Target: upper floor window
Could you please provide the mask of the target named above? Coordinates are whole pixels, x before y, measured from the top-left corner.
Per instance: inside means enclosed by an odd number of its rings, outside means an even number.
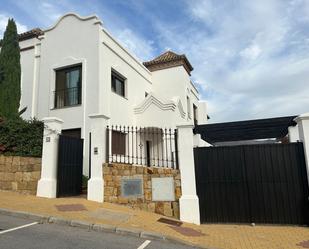
[[[67,68],[56,70],[56,82],[54,100],[55,102],[53,107],[58,108],[77,105],[81,104],[81,100],[82,72],[82,67],[83,66],[79,65],[77,66],[67,67]]]
[[[187,118],[190,119],[191,119],[191,108],[190,99],[187,95]]]
[[[198,124],[198,120],[197,107],[194,103],[193,105],[193,111],[194,125],[197,125]]]
[[[112,91],[116,93],[121,96],[125,97],[125,78],[124,78],[114,71],[112,69],[111,81],[111,85]]]

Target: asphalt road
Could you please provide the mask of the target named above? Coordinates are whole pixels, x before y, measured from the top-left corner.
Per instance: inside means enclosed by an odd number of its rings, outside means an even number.
[[[84,229],[74,227],[64,226],[53,224],[38,224],[31,220],[25,219],[2,215],[0,215],[0,249],[7,249],[19,248],[28,249],[35,249],[39,248],[48,249],[60,248],[67,249],[94,249],[98,248],[103,249],[179,249],[192,249],[196,247],[185,246],[175,243],[164,241],[149,240],[116,234],[92,231],[88,231]]]

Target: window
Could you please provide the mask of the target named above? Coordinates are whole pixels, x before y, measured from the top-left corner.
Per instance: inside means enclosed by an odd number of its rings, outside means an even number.
[[[149,93],[145,92],[145,98],[147,98],[148,94]]]
[[[125,149],[126,139],[126,134],[119,131],[112,131],[112,154],[121,155],[125,155],[126,147]]]
[[[197,107],[195,104],[194,104],[193,105],[193,111],[194,125],[197,125],[198,123]]]
[[[116,93],[121,96],[125,97],[125,78],[124,78],[114,71],[112,71],[111,81],[111,85],[112,91]]]
[[[54,107],[59,108],[68,106],[72,106],[81,104],[81,85],[82,73],[81,69],[82,69],[81,65],[78,66],[70,67],[58,70],[56,70],[56,88],[54,98],[55,96],[55,103]]]
[[[187,115],[188,119],[191,119],[191,108],[190,99],[187,95]]]

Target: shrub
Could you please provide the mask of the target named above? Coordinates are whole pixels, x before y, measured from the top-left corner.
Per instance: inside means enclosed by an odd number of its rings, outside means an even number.
[[[42,154],[43,132],[44,123],[35,119],[27,121],[19,117],[11,119],[4,119],[0,120],[0,154],[22,156],[29,156],[40,157]]]
[[[85,175],[83,175],[82,178],[82,189],[87,189],[87,186],[89,178]]]

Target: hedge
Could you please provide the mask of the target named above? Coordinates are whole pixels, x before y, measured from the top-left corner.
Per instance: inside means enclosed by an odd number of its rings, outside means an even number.
[[[42,153],[43,132],[44,123],[35,119],[31,120],[24,120],[19,117],[12,119],[4,119],[0,120],[0,154],[9,155],[22,156],[26,156],[41,157]]]

